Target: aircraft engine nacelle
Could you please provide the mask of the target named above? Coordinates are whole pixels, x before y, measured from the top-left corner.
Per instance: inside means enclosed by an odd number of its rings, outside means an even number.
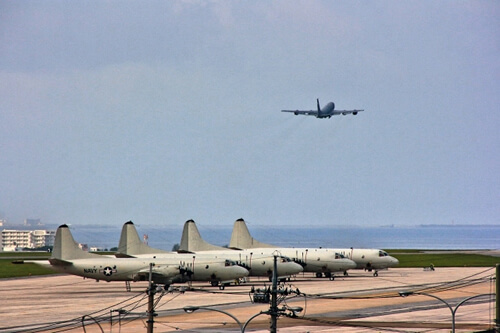
[[[181,274],[181,270],[180,270],[179,266],[171,265],[168,265],[164,266],[156,266],[152,269],[154,273],[162,275],[162,276],[171,277]]]
[[[357,112],[353,112],[353,115],[357,115],[359,113]]]

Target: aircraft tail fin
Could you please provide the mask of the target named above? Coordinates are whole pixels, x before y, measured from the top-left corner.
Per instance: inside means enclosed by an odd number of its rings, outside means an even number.
[[[317,100],[317,107],[318,115],[321,111],[319,99],[318,97]]]
[[[145,254],[162,253],[168,253],[168,251],[153,248],[142,242],[132,221],[128,221],[123,225],[120,238],[118,249],[116,256],[119,257],[132,257],[135,255]]]
[[[230,242],[229,247],[235,249],[241,249],[260,248],[262,247],[265,248],[275,247],[269,244],[263,243],[256,240],[251,236],[249,231],[244,220],[241,218],[236,220],[234,224]]]
[[[102,258],[100,255],[89,253],[81,249],[78,244],[74,239],[69,228],[65,223],[57,228],[51,259],[55,262],[60,263],[75,259],[98,258]]]
[[[184,226],[180,244],[179,248],[179,252],[194,252],[198,251],[219,250],[227,250],[227,248],[222,247],[211,244],[203,240],[194,221],[191,220],[186,221]]]

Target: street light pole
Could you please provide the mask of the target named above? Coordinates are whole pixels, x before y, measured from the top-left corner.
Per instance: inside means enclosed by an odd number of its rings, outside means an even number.
[[[210,311],[218,312],[226,315],[230,317],[234,320],[235,320],[239,327],[241,332],[244,332],[244,327],[240,321],[233,315],[225,311],[213,308],[206,307],[200,306],[187,306],[183,308],[186,313],[191,313],[195,311],[200,309]]]
[[[153,284],[152,277],[152,269],[154,265],[154,263],[150,263],[149,266],[149,277],[148,298],[148,307],[147,314],[148,312],[147,329],[147,333],[153,333],[154,325],[154,318],[155,314],[154,307],[154,300],[155,290],[156,286]]]
[[[248,324],[255,318],[263,314],[269,314],[269,311],[262,311],[250,317],[244,324],[241,329],[241,332],[244,333]]]
[[[187,306],[183,308],[186,313],[192,313],[200,309],[203,310],[218,312],[226,315],[230,317],[239,325],[241,333],[245,332],[246,328],[251,321],[257,317],[264,314],[269,316],[270,312],[268,311],[262,311],[252,316],[243,324],[233,315],[225,311],[213,308],[200,306]]]
[[[277,320],[278,316],[283,315],[290,317],[296,317],[296,313],[300,312],[304,309],[301,307],[291,307],[285,306],[281,308],[278,308],[278,303],[277,298],[278,290],[277,286],[278,280],[277,266],[277,262],[278,254],[274,254],[274,265],[272,275],[271,304],[269,310],[260,312],[252,316],[243,324],[234,316],[229,313],[225,311],[209,307],[197,306],[186,306],[183,308],[186,313],[192,313],[197,310],[200,309],[222,313],[230,317],[238,323],[241,332],[244,333],[247,326],[253,319],[263,314],[270,315],[271,317],[270,333],[277,333]],[[292,312],[292,314],[287,314],[284,312],[288,310]],[[294,293],[301,294],[298,290]],[[265,294],[268,295],[269,291],[268,289]],[[252,286],[252,293],[254,292],[254,288]],[[267,298],[267,302],[269,302],[269,298]]]
[[[85,323],[85,317],[88,317],[94,321],[99,327],[102,333],[104,333],[104,331],[102,327],[98,321],[93,317],[90,315],[85,315],[83,316],[82,317],[82,325],[84,332],[86,332]]]
[[[270,333],[276,333],[277,331],[277,319],[278,315],[277,300],[277,278],[278,280],[277,271],[277,255],[274,255],[274,262],[272,280],[271,304],[270,311],[271,318]]]
[[[430,294],[422,292],[413,292],[409,291],[407,292],[399,292],[399,296],[406,297],[412,295],[422,295],[426,296],[431,297],[440,301],[446,305],[450,310],[452,315],[452,333],[455,333],[455,316],[458,309],[461,305],[470,300],[476,298],[484,296],[489,296],[494,294],[481,294],[472,296],[464,299],[460,302],[454,308],[447,302],[443,299],[437,296]]]
[[[496,328],[495,328],[497,333],[500,332],[500,296],[499,298],[500,292],[500,264],[496,264],[496,319],[495,317]]]

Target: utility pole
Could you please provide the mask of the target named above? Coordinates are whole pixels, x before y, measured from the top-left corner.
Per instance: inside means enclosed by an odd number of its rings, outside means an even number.
[[[278,278],[277,273],[277,255],[274,255],[274,262],[272,280],[271,302],[270,314],[271,318],[270,333],[276,333],[277,331],[277,319],[278,315],[277,300],[277,282]]]
[[[152,269],[154,265],[154,263],[150,263],[149,266],[149,286],[147,291],[148,293],[148,308],[147,333],[153,333],[154,321],[155,312],[154,309],[154,295],[156,290],[156,286],[153,284],[152,279]]]
[[[500,293],[499,288],[500,290],[500,279],[499,281],[500,273],[500,264],[497,263],[496,266],[496,316],[495,323],[496,323],[495,327],[496,333],[500,333],[500,302],[499,297]]]

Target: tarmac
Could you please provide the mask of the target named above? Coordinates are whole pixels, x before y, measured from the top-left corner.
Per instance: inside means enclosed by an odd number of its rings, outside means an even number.
[[[281,285],[280,290],[287,293],[278,297],[281,314],[277,322],[277,331],[290,333],[311,332],[450,332],[452,321],[451,311],[445,302],[455,309],[460,302],[474,296],[456,309],[456,332],[480,332],[494,327],[495,310],[495,288],[495,268],[480,267],[444,268],[436,267],[434,271],[417,268],[393,268],[387,271],[380,271],[378,277],[361,270],[350,271],[348,276],[338,275],[333,282],[325,278],[318,279],[308,274],[301,274]],[[148,284],[144,282],[131,283],[131,290],[127,291],[124,282],[100,282],[69,275],[52,275],[47,276],[0,280],[0,332],[146,332],[148,297],[146,293]],[[228,286],[224,290],[199,282],[174,286],[173,290],[156,292],[155,300],[154,332],[241,332],[236,320],[243,324],[253,316],[258,315],[248,323],[245,332],[269,332],[270,316],[261,312],[269,310],[269,304],[253,303],[252,289],[265,289],[272,286],[267,279],[252,278],[237,286]],[[414,294],[404,298],[399,295],[402,290],[428,294],[442,299],[438,300],[430,296]],[[182,309],[187,306],[208,307],[188,314]],[[298,306],[303,309],[292,318],[290,309],[298,310]]]

